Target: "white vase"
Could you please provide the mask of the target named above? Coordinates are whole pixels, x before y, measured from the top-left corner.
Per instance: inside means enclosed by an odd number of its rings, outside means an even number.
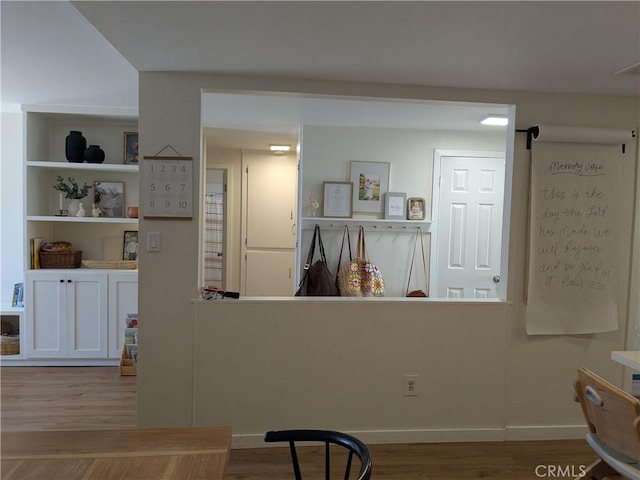
[[[74,216],[78,213],[80,204],[80,200],[78,199],[72,199],[67,208],[67,212],[68,216]]]

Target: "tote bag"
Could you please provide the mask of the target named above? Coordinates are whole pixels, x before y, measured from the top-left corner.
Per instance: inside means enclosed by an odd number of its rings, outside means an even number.
[[[423,240],[422,232],[421,227],[417,227],[416,241],[415,242],[412,257],[409,273],[408,284],[407,282],[406,297],[428,297],[428,283],[427,276],[426,263]],[[426,292],[420,289],[416,290],[409,291],[411,280],[413,268],[414,267],[416,250],[418,243],[418,239],[420,240],[422,257],[422,261],[425,277],[425,286]]]
[[[339,291],[335,283],[335,279],[329,271],[324,248],[320,232],[320,227],[316,224],[306,263],[304,267],[304,272],[298,289],[294,296],[340,296]],[[313,258],[315,253],[316,241],[317,241],[320,253],[320,259],[313,263]]]
[[[384,282],[382,274],[379,268],[367,258],[366,251],[366,244],[364,228],[360,225],[357,243],[356,259],[352,260],[340,270],[339,278],[340,294],[343,296],[356,296],[360,297],[379,296],[384,296]]]

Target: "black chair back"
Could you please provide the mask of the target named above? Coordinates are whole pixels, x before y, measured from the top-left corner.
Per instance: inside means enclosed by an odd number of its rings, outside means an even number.
[[[302,480],[301,470],[296,449],[296,442],[319,442],[325,444],[325,476],[326,480],[330,480],[330,444],[338,445],[347,449],[349,453],[345,469],[344,480],[349,480],[350,476],[352,460],[354,455],[360,460],[360,467],[358,475],[354,480],[370,480],[372,465],[370,452],[365,444],[358,439],[352,436],[341,432],[322,430],[303,430],[268,431],[265,437],[265,442],[285,442],[289,443],[294,471],[296,480]]]

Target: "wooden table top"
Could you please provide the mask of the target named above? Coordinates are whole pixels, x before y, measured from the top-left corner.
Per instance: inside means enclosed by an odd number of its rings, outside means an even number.
[[[1,432],[1,463],[3,480],[23,479],[44,480],[104,480],[129,479],[133,480],[170,479],[190,480],[194,479],[223,480],[231,445],[231,427],[218,427],[162,428],[156,429],[51,431]]]

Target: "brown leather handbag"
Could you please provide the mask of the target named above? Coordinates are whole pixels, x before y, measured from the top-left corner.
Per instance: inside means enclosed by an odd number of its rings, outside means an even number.
[[[294,296],[339,296],[340,294],[335,283],[335,279],[329,271],[324,248],[320,232],[320,227],[316,224],[308,255],[307,262],[304,267],[304,272],[298,289]],[[320,259],[313,263],[313,258],[315,253],[316,241],[317,241],[320,253]]]
[[[407,286],[407,297],[428,297],[428,278],[426,266],[426,262],[424,249],[423,238],[421,227],[417,227],[416,241],[415,242],[412,257],[410,268],[409,276]],[[415,253],[418,243],[418,238],[421,244],[422,260],[425,277],[425,286],[427,291],[426,293],[421,289],[409,291],[411,280],[412,272],[414,264],[415,258]]]

